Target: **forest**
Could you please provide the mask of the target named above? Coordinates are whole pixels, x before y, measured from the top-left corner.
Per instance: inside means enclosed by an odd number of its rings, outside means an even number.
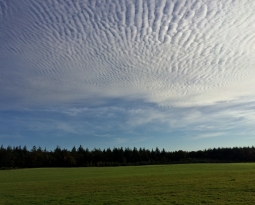
[[[157,148],[151,150],[143,148],[114,148],[112,149],[108,148],[103,150],[95,148],[92,150],[84,149],[81,144],[78,148],[74,147],[70,150],[62,149],[58,146],[52,151],[49,151],[40,147],[33,146],[32,150],[28,150],[26,146],[22,147],[20,146],[13,147],[9,146],[5,148],[2,144],[0,148],[0,169],[36,168],[47,167],[78,167],[101,166],[119,166],[142,165],[168,164],[185,163],[220,163],[243,162],[255,162],[255,147],[244,147],[222,148],[217,148],[194,151],[165,151],[165,149],[160,150]]]

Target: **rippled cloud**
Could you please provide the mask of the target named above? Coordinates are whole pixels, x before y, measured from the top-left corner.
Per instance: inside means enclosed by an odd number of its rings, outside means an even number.
[[[107,104],[115,100],[131,102],[137,101],[152,104],[150,108],[139,109],[135,107],[124,112],[127,117],[125,123],[130,127],[158,122],[169,127],[176,127],[179,122],[176,118],[182,119],[183,123],[180,127],[191,126],[192,122],[204,124],[202,118],[206,121],[208,117],[229,123],[228,119],[237,119],[246,125],[254,125],[254,107],[250,106],[255,100],[255,31],[254,27],[255,17],[255,1],[229,0],[224,1],[182,0],[122,0],[116,1],[104,0],[82,1],[25,0],[15,1],[0,0],[0,110],[13,110],[29,108],[34,109],[52,109],[63,107],[64,111],[74,116],[78,116],[91,106],[97,105],[105,108]],[[72,127],[62,122],[57,128],[76,133]],[[118,112],[110,109],[107,113],[108,118]],[[214,136],[218,133],[222,134],[221,130],[215,134],[207,134],[198,136]],[[120,109],[125,109],[120,106],[114,106]],[[165,113],[172,113],[171,117]],[[123,142],[127,140],[117,140]]]
[[[11,2],[1,0],[1,35],[0,42],[2,48],[0,52],[1,64],[1,96],[15,105],[14,98],[23,103],[58,103],[73,102],[91,97],[96,98],[108,97],[113,98],[138,98],[161,105],[170,106],[188,106],[213,104],[219,102],[255,96],[255,83],[254,54],[255,42],[253,24],[255,20],[254,10],[255,4],[250,1],[127,1],[28,1],[24,0]]]

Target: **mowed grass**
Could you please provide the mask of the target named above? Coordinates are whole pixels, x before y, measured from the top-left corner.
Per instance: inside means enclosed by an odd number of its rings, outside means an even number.
[[[209,204],[236,204],[254,205],[255,199],[255,163],[242,163],[238,164],[191,164],[155,166],[88,168],[54,168],[36,169],[4,170],[0,171],[0,205],[23,204],[98,204],[102,205],[123,204],[186,204],[190,205]]]

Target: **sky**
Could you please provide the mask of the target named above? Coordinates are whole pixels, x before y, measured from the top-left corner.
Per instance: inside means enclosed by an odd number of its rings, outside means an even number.
[[[40,146],[52,151],[57,146],[68,149],[80,146],[91,149],[97,148],[132,147],[151,149],[156,147],[170,151],[182,150],[191,151],[222,147],[255,146],[255,1],[250,0],[98,0],[0,0],[0,146]]]

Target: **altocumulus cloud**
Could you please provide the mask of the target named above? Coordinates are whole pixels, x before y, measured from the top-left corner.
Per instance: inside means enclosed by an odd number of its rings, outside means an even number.
[[[221,137],[239,129],[246,129],[248,137],[255,133],[253,128],[255,124],[253,103],[255,99],[255,26],[255,2],[238,0],[215,1],[197,0],[128,0],[113,1],[105,0],[82,1],[26,0],[13,1],[0,0],[0,103],[2,112],[8,110],[33,109],[41,113],[61,113],[71,119],[75,119],[76,125],[71,125],[68,120],[56,122],[57,128],[68,133],[82,133],[84,129],[76,129],[79,123],[87,122],[88,115],[93,117],[94,121],[90,123],[93,128],[103,130],[98,135],[107,135],[114,129],[111,123],[117,125],[118,134],[130,129],[132,134],[136,133],[145,134],[146,125],[159,134],[161,129],[167,132],[180,129],[190,131],[191,139],[199,132],[197,140],[217,136]],[[125,138],[115,137],[119,143],[129,141]],[[2,136],[8,136],[6,128],[2,128]],[[111,119],[108,123],[100,119]],[[122,124],[118,124],[118,115]],[[105,114],[102,118],[102,109]]]

